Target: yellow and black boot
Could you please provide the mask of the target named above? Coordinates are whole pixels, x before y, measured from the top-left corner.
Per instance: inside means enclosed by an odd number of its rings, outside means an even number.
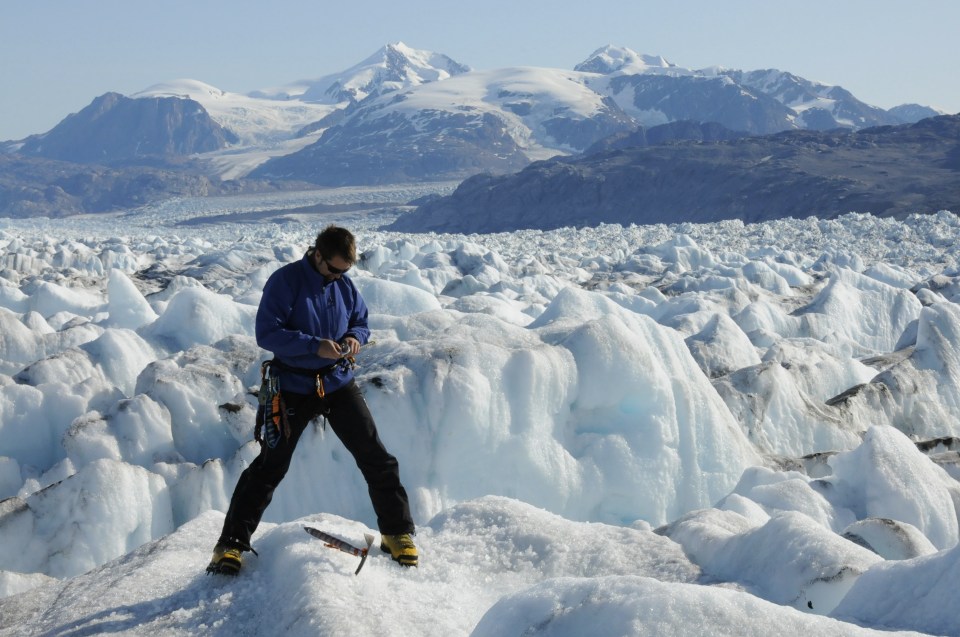
[[[231,575],[237,575],[242,567],[242,555],[241,550],[229,545],[218,543],[215,548],[212,560],[206,569],[207,573]]]
[[[396,535],[382,535],[381,540],[381,550],[390,554],[393,560],[404,566],[411,566],[416,567],[418,564],[418,552],[410,534],[405,533]]]

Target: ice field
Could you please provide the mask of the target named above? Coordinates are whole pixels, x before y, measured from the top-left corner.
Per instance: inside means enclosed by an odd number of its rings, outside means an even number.
[[[383,229],[397,209],[306,213],[301,206],[409,201],[430,189],[409,186],[175,201],[117,215],[0,223],[0,635],[513,635],[773,635],[960,634],[952,602],[959,584],[960,276],[957,260],[960,220],[948,211],[899,221],[852,213],[839,219],[591,228],[469,236],[398,233]],[[376,526],[363,478],[334,435],[317,422],[307,432],[252,544],[258,550],[235,581],[203,575],[237,476],[258,452],[252,433],[260,362],[270,355],[255,344],[253,325],[262,285],[277,267],[300,258],[322,226],[333,221],[354,230],[363,257],[350,274],[369,304],[373,343],[358,356],[358,378],[387,447],[397,458],[418,527],[421,567],[405,571],[378,553],[355,578],[355,558],[325,548],[300,529],[311,524],[354,543]]]

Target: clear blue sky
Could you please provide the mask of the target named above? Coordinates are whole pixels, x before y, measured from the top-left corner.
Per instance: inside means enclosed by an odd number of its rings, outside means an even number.
[[[478,70],[523,65],[571,68],[600,46],[612,44],[663,57],[681,66],[697,68],[716,65],[747,70],[776,67],[812,80],[844,86],[864,102],[887,108],[909,101],[934,106],[952,113],[960,112],[960,49],[957,45],[960,11],[959,0],[808,0],[788,3],[775,0],[700,0],[671,2],[638,0],[575,1],[569,0],[346,0],[160,0],[0,0],[0,141],[46,131],[105,91],[131,94],[158,82],[182,78],[201,80],[228,92],[248,92],[343,70],[364,59],[388,42],[402,41],[412,47],[443,53]]]

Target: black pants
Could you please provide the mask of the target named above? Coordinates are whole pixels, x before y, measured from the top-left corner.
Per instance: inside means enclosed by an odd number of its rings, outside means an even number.
[[[262,445],[260,454],[240,476],[225,519],[220,542],[249,550],[251,537],[273,497],[273,493],[287,472],[297,443],[309,422],[321,414],[325,414],[334,432],[354,458],[366,481],[380,532],[384,534],[412,533],[414,529],[406,492],[399,479],[398,461],[385,448],[379,438],[374,420],[355,381],[351,380],[349,384],[322,399],[315,395],[283,393],[291,434],[288,440],[283,435],[275,448]]]

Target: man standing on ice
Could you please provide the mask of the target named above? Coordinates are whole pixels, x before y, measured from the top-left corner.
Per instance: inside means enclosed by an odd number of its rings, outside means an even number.
[[[369,338],[367,306],[352,281],[344,275],[356,261],[356,239],[348,230],[331,225],[318,234],[315,244],[300,261],[283,266],[271,275],[265,284],[256,319],[257,344],[274,353],[274,359],[266,364],[258,414],[257,437],[261,444],[260,454],[239,477],[208,572],[237,574],[242,566],[242,552],[251,550],[250,541],[275,490],[289,468],[293,452],[306,426],[315,418],[325,416],[365,477],[381,535],[381,548],[403,566],[417,566],[419,555],[411,537],[414,527],[405,490],[400,481],[398,463],[380,441],[374,420],[353,377],[352,358]]]

